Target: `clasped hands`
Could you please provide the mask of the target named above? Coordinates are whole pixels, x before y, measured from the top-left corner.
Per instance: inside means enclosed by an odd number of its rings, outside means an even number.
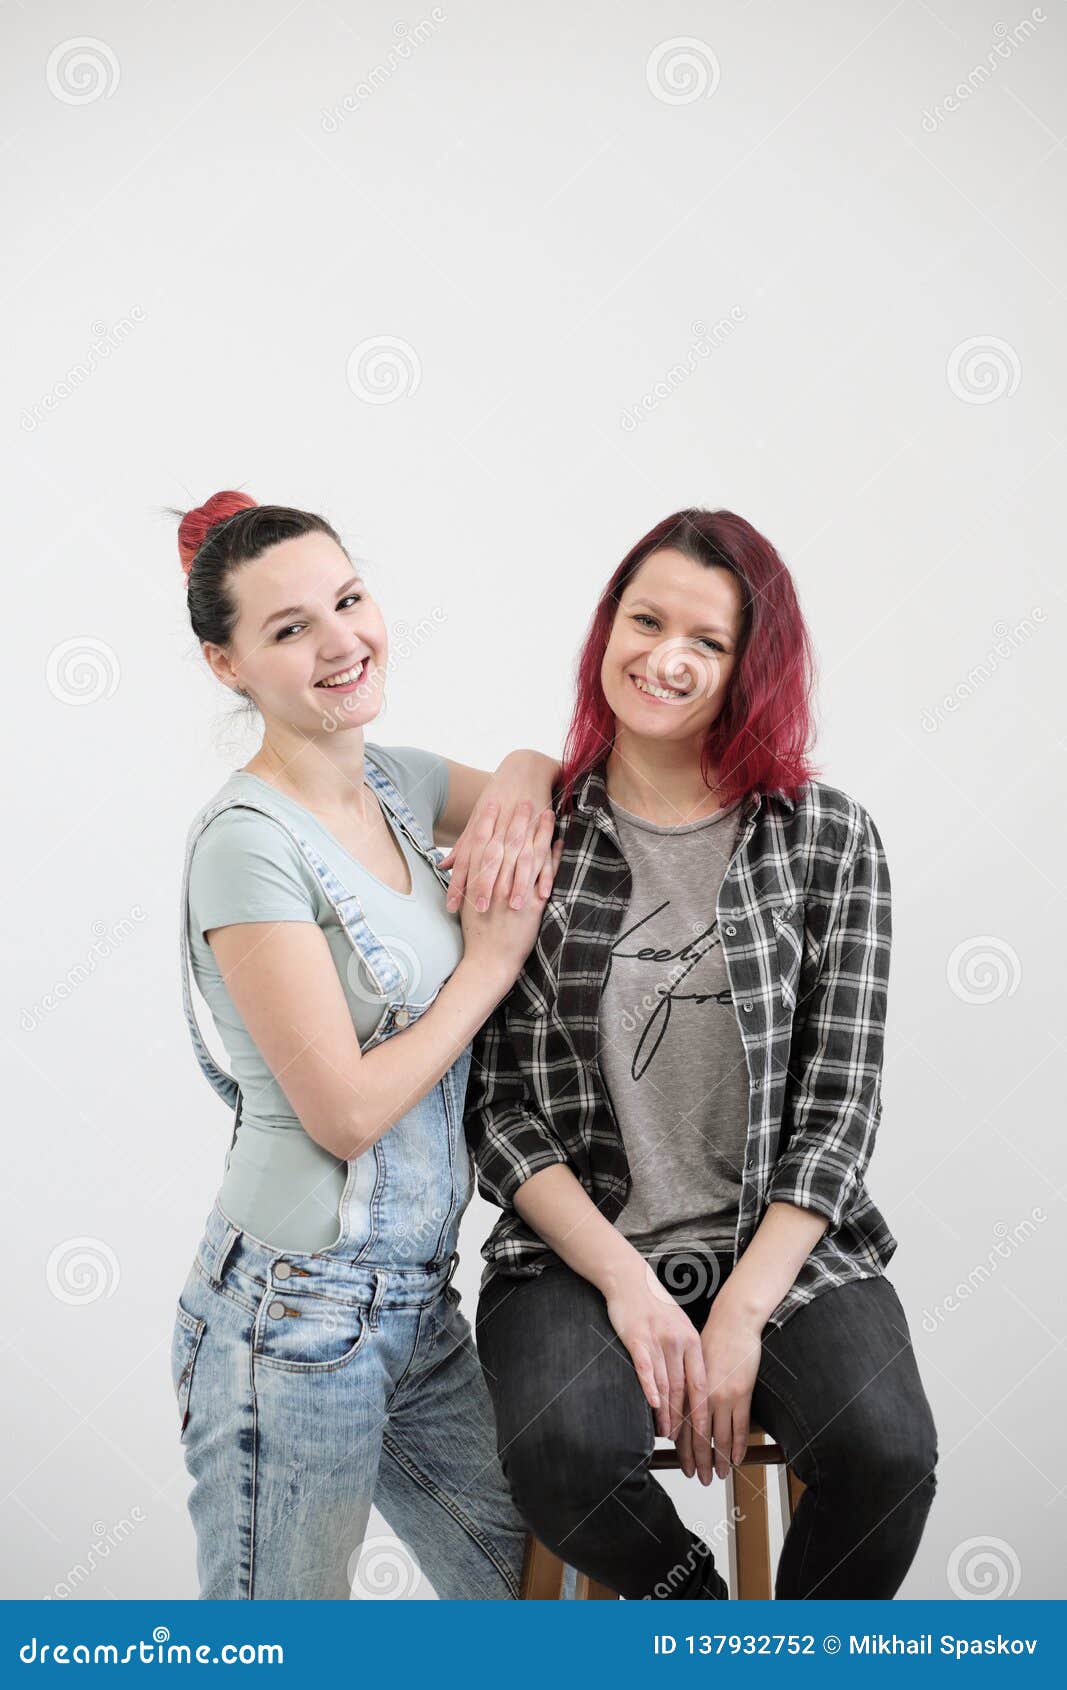
[[[730,1468],[743,1460],[748,1444],[751,1400],[760,1365],[763,1323],[729,1300],[725,1286],[715,1299],[704,1327],[698,1330],[685,1309],[660,1283],[651,1267],[644,1267],[644,1286],[628,1285],[606,1297],[609,1318],[628,1351],[652,1411],[657,1435],[674,1440],[682,1471],[710,1485],[714,1475],[725,1480]]]

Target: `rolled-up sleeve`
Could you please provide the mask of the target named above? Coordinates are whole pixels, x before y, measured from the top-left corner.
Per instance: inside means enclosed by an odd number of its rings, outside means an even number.
[[[566,1151],[533,1103],[507,1028],[506,1000],[500,1004],[474,1038],[464,1120],[467,1142],[474,1156],[479,1192],[502,1209],[512,1209],[514,1192],[535,1173],[548,1166],[569,1161]]]
[[[831,917],[818,980],[804,1002],[804,1019],[794,1033],[784,1107],[782,1150],[774,1166],[766,1200],[787,1202],[826,1215],[833,1230],[844,1219],[869,1163],[882,1110],[881,1083],[891,944],[891,887],[882,841],[871,817],[861,809],[854,852],[841,877],[841,889]]]

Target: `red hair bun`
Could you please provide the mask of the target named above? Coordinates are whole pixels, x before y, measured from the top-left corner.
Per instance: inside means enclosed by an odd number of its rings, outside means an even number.
[[[235,491],[220,491],[210,497],[204,504],[187,512],[182,519],[178,531],[178,545],[182,569],[188,578],[195,556],[211,530],[244,509],[255,508],[257,502],[248,494]]]

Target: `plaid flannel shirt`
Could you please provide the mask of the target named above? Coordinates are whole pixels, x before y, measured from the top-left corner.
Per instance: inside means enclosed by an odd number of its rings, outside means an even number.
[[[747,1147],[733,1256],[735,1266],[771,1201],[785,1201],[827,1216],[829,1224],[768,1321],[776,1327],[826,1288],[881,1274],[898,1244],[863,1183],[881,1114],[881,1076],[891,940],[890,880],[880,837],[866,810],[845,792],[812,779],[794,802],[782,791],[750,792],[739,807],[738,836],[714,909],[749,1076]],[[621,930],[631,891],[630,873],[607,802],[603,762],[586,775],[562,827],[564,851],[534,949],[515,985],[475,1038],[464,1122],[482,1194],[504,1211],[483,1247],[485,1274],[533,1275],[558,1258],[514,1210],[513,1194],[533,1173],[559,1162],[568,1165],[609,1221],[617,1220],[632,1185],[627,1156],[598,1063],[600,997],[613,945]]]

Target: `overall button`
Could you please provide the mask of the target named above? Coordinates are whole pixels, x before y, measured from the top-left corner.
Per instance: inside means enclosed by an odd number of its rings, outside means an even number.
[[[278,1318],[283,1317],[286,1313],[286,1306],[279,1300],[275,1300],[270,1303],[267,1311],[269,1316],[273,1318]]]
[[[394,1018],[394,1022],[397,1027],[402,1029],[407,1027],[411,1019],[409,1011],[404,1007],[396,1011]]]
[[[274,1272],[276,1278],[284,1280],[290,1276],[293,1270],[288,1262],[281,1262],[275,1265]]]

